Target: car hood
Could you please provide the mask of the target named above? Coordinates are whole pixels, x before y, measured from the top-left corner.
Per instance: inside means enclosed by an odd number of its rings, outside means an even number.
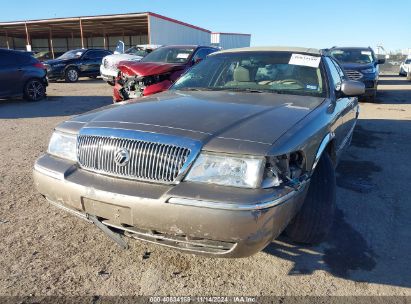
[[[116,54],[112,55],[109,55],[105,57],[103,59],[112,64],[114,64],[118,63],[122,61],[138,61],[142,59],[143,57],[130,54]]]
[[[59,127],[62,131],[76,133],[82,128],[123,129],[185,137],[201,142],[204,149],[211,151],[264,155],[268,152],[273,143],[278,139],[289,129],[323,102],[325,98],[265,93],[202,92],[192,92],[170,91],[151,97],[147,97],[120,104],[113,105],[100,110],[84,114],[64,123]]]
[[[128,74],[128,75],[145,76],[158,75],[166,73],[185,69],[186,66],[183,64],[177,64],[157,62],[139,62],[133,63],[129,62],[125,63],[120,63],[118,67],[122,72]]]
[[[372,68],[376,67],[375,66],[375,65],[371,63],[370,64],[366,64],[350,63],[342,63],[341,66],[346,70],[362,70]]]

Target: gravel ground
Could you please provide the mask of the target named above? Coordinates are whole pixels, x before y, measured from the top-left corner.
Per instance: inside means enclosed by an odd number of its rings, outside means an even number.
[[[130,250],[122,251],[95,227],[49,205],[34,189],[31,170],[35,159],[46,151],[48,141],[54,126],[71,116],[111,103],[111,88],[99,80],[83,80],[76,84],[52,83],[48,89],[48,99],[37,103],[18,101],[0,101],[0,126],[2,142],[0,152],[0,295],[217,295],[411,295],[411,263],[409,256],[411,249],[411,200],[408,193],[411,177],[409,156],[411,149],[411,84],[403,78],[383,76],[377,104],[362,103],[360,120],[351,146],[338,168],[337,211],[333,230],[328,240],[319,246],[310,247],[292,245],[285,237],[275,241],[264,251],[249,258],[232,260],[207,258],[185,254],[158,246],[130,240]]]

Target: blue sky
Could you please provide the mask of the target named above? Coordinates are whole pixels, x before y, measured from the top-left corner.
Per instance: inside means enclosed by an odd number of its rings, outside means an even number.
[[[375,46],[381,43],[387,50],[393,50],[411,47],[411,19],[409,15],[411,8],[411,0],[403,0],[379,1],[373,0],[330,0],[326,1],[314,0],[309,1],[297,0],[204,0],[200,1],[192,0],[83,0],[49,1],[15,0],[1,5],[0,16],[0,21],[8,21],[62,17],[151,11],[157,13],[215,31],[228,32],[243,32],[252,34],[252,45],[291,45],[323,48],[335,45],[344,46]]]

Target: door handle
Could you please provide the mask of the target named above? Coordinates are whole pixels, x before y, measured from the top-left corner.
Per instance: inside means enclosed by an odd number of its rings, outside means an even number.
[[[21,72],[22,70],[23,72],[23,68],[18,68],[17,71]]]

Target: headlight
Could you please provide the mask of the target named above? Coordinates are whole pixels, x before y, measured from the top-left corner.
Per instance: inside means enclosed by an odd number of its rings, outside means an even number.
[[[58,132],[60,131],[55,131],[52,136],[50,140],[48,149],[48,153],[56,156],[70,160],[75,161],[77,160],[76,151],[77,136],[69,134]]]
[[[249,188],[256,188],[261,184],[263,169],[265,164],[265,160],[264,158],[244,156],[233,156],[210,153],[202,153],[195,162],[186,178],[187,181],[215,184],[219,185]]]
[[[367,74],[368,73],[375,73],[376,71],[376,69],[372,67],[373,68],[364,69],[366,70],[362,70],[360,71]]]

